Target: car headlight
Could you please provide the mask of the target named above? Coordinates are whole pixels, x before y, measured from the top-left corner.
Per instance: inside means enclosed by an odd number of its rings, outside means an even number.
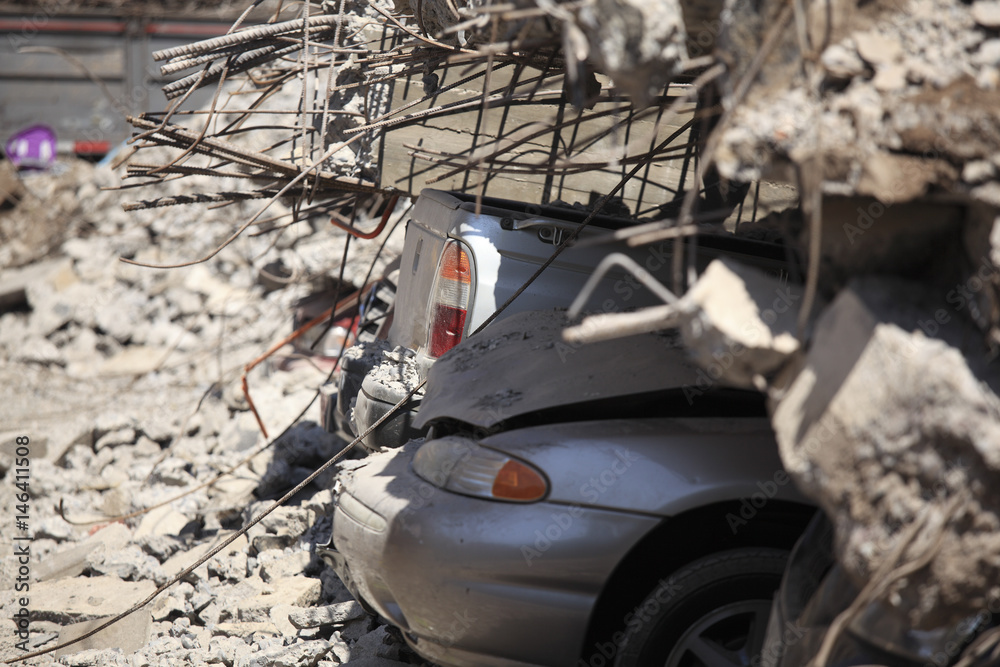
[[[543,499],[548,491],[548,483],[543,473],[529,464],[481,446],[471,440],[459,437],[447,437],[427,442],[417,450],[413,460],[413,468],[417,475],[436,486],[457,493],[491,499],[515,502],[533,502]]]

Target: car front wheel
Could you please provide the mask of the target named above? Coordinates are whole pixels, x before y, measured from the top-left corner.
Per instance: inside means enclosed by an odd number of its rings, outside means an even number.
[[[741,548],[704,557],[681,568],[659,583],[629,619],[621,649],[615,663],[617,667],[742,667],[749,666],[762,648],[774,593],[780,584],[789,553],[783,550],[760,548]]]

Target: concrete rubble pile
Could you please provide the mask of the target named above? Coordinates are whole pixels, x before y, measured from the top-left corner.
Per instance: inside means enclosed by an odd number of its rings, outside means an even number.
[[[717,81],[725,114],[709,147],[721,176],[743,182],[765,179],[795,183],[804,205],[768,221],[787,231],[815,272],[804,291],[734,266],[713,266],[674,312],[684,324],[687,343],[715,379],[769,390],[772,418],[785,464],[800,486],[826,510],[836,524],[838,556],[860,588],[901,548],[899,564],[927,554],[931,565],[898,582],[885,595],[918,628],[940,627],[976,614],[1000,597],[1000,371],[995,360],[1000,351],[1000,46],[1000,1],[894,0],[787,3],[595,0],[567,8],[551,2],[536,2],[561,40],[570,80],[577,62],[604,69],[617,88],[641,104],[698,57],[713,51],[727,72]],[[538,22],[464,21],[476,4],[439,1],[419,3],[424,31],[471,45],[539,30]]]
[[[337,276],[346,237],[323,220],[297,223],[280,233],[242,237],[208,263],[163,271],[124,264],[120,257],[159,265],[190,261],[210,252],[261,205],[257,202],[212,209],[177,206],[125,214],[121,203],[135,198],[131,191],[102,191],[120,180],[109,168],[67,161],[47,173],[21,175],[17,200],[0,209],[0,383],[0,474],[12,481],[17,437],[30,438],[31,650],[80,635],[137,602],[242,526],[344,445],[320,428],[316,404],[286,436],[219,483],[132,519],[108,524],[106,519],[165,502],[243,460],[265,442],[238,386],[241,368],[291,331],[296,304]],[[28,664],[95,665],[402,665],[401,642],[361,609],[334,574],[313,552],[329,537],[333,471],[318,480],[225,551],[125,621],[58,654],[32,659]],[[331,368],[282,349],[272,362],[249,375],[250,393],[273,437],[307,406]],[[0,659],[21,655],[15,630],[17,558],[9,548],[0,560]],[[361,283],[381,239],[354,243],[344,282]],[[377,275],[400,248],[398,231],[374,269]],[[14,493],[3,493],[0,502],[8,518],[16,515]],[[161,185],[163,195],[183,193],[187,182]],[[83,525],[68,524],[57,512],[61,502],[67,517]],[[269,213],[288,211],[279,203]]]
[[[930,565],[894,583],[884,597],[918,629],[941,628],[994,607],[1000,596],[1000,397],[1000,117],[1000,2],[983,0],[966,3],[938,0],[808,3],[767,2],[729,2],[720,16],[718,43],[729,73],[721,85],[727,96],[715,156],[722,175],[742,181],[764,178],[795,182],[803,195],[802,213],[786,213],[783,220],[808,262],[818,262],[814,296],[740,266],[713,265],[682,301],[685,340],[715,380],[766,388],[784,463],[800,487],[825,509],[835,524],[838,558],[859,588],[868,584],[880,569],[927,557]],[[811,309],[800,330],[799,310]],[[903,550],[898,560],[886,563],[895,550]]]

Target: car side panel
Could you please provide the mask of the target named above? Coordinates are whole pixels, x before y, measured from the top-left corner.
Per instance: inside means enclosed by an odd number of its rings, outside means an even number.
[[[462,496],[437,489],[415,476],[409,468],[412,445],[388,455],[380,455],[344,479],[344,490],[351,502],[339,501],[334,521],[334,544],[349,564],[351,581],[370,604],[405,631],[426,656],[445,666],[480,667],[519,665],[573,666],[586,631],[589,616],[607,578],[624,555],[660,522],[656,518],[589,508],[572,509],[547,503],[521,504],[501,503]],[[369,508],[380,520],[357,519],[365,511],[352,510],[354,519],[343,510],[345,506]]]
[[[774,436],[766,419],[756,418],[739,419],[705,418],[701,419],[658,419],[568,423],[527,428],[500,433],[482,440],[482,444],[530,462],[548,474],[552,488],[547,501],[643,513],[666,517],[718,501],[747,499],[754,508],[772,498],[808,503],[784,471]]]

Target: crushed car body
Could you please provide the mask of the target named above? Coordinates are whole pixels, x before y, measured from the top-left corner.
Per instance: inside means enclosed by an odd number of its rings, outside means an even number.
[[[673,334],[649,334],[567,350],[559,348],[565,314],[552,310],[515,314],[455,348],[434,365],[416,426],[431,426],[428,437],[351,464],[341,476],[331,548],[322,552],[359,599],[400,629],[418,654],[441,665],[573,665],[609,642],[615,653],[633,653],[642,665],[648,652],[685,654],[729,627],[725,650],[750,655],[758,646],[787,553],[812,512],[785,475],[764,413],[762,397],[752,392],[721,387],[692,399],[683,392],[699,378]],[[734,575],[723,569],[713,589],[682,585],[671,604],[703,625],[665,649],[654,647],[643,637],[655,635],[652,626],[623,622],[667,577],[707,558],[711,566],[744,568]],[[711,614],[695,612],[708,604]]]
[[[427,189],[419,196],[408,224],[398,271],[390,278],[397,295],[382,338],[346,351],[336,389],[327,386],[323,414],[326,427],[350,440],[363,433],[415,387],[437,359],[477,329],[541,267],[566,236],[578,229],[587,217],[587,211],[486,198],[478,204],[473,196]],[[609,240],[609,235],[636,223],[632,220],[598,215],[577,239],[504,310],[502,317],[529,310],[568,307],[601,261],[612,251],[624,254],[654,277],[664,280],[670,275],[673,241],[640,250],[629,246],[625,239]],[[771,274],[788,277],[789,251],[780,244],[708,232],[684,243],[696,243],[696,262],[700,271],[719,255],[737,259]],[[615,312],[659,304],[660,299],[621,268],[607,272],[594,286],[589,300],[600,312]],[[414,419],[423,398],[419,392],[406,406],[361,441],[369,451],[400,446],[423,432]]]

